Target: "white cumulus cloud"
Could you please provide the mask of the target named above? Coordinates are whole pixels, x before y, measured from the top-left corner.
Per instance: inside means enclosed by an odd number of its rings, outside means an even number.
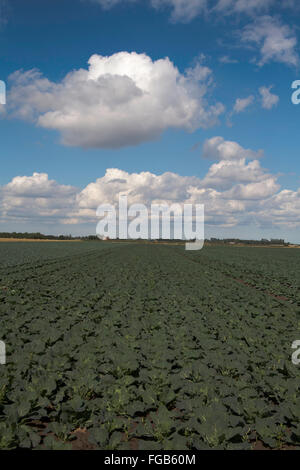
[[[149,172],[132,173],[116,168],[107,169],[104,175],[91,182],[83,189],[61,184],[51,179],[45,173],[35,173],[31,176],[17,176],[10,182],[0,188],[0,222],[25,222],[63,224],[71,225],[88,223],[95,228],[97,223],[96,210],[100,204],[117,204],[120,194],[128,195],[128,204],[138,203],[145,204],[149,208],[152,203],[204,204],[206,225],[232,227],[250,225],[265,226],[300,227],[300,190],[294,191],[280,188],[277,177],[261,167],[258,158],[262,153],[246,149],[236,142],[225,141],[222,137],[215,137],[206,142],[203,147],[203,153],[209,158],[213,158],[218,161],[212,164],[204,177],[186,177],[170,171],[159,175]]]
[[[181,73],[167,57],[154,61],[145,54],[119,52],[107,57],[95,54],[88,60],[88,69],[75,70],[66,75],[59,83],[53,82],[45,78],[38,70],[18,71],[11,75],[10,80],[11,85],[9,94],[10,114],[21,119],[32,119],[37,125],[60,132],[63,144],[73,146],[107,148],[117,148],[136,144],[156,138],[168,128],[179,128],[192,131],[200,127],[206,128],[216,123],[219,115],[225,110],[221,103],[208,104],[206,97],[212,85],[212,74],[210,69],[198,63],[194,68]]]
[[[27,220],[32,221],[36,220],[41,221],[50,220],[58,221],[64,219],[74,208],[78,189],[69,185],[62,185],[54,180],[49,180],[48,175],[44,173],[39,173],[35,172],[32,176],[15,176],[7,185],[0,187],[0,219],[5,220]]]
[[[210,139],[206,140],[203,146],[203,151],[202,156],[205,158],[215,160],[227,160],[231,161],[245,159],[255,159],[263,157],[263,151],[259,150],[258,152],[248,149],[243,148],[241,145],[236,142],[232,141],[226,141],[222,136],[217,136]]]

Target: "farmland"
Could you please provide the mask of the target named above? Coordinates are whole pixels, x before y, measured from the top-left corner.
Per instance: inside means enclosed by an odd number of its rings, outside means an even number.
[[[0,449],[57,449],[211,449],[300,448],[300,367],[292,364],[292,342],[300,338],[300,250],[279,248],[207,247],[200,251],[188,252],[181,246],[141,244],[123,245],[96,242],[78,243],[0,243],[0,339],[6,343],[7,365],[0,365]]]

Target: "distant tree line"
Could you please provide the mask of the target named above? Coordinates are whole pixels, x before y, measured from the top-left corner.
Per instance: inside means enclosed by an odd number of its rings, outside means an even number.
[[[74,236],[70,235],[46,235],[39,232],[30,233],[28,232],[0,232],[0,238],[30,239],[37,240],[71,240],[94,241],[104,241],[100,239],[95,235],[81,236],[72,237]],[[278,245],[285,246],[290,244],[286,243],[284,239],[277,239],[245,240],[232,238],[224,239],[215,238],[211,238],[204,241],[216,244],[229,244],[264,245]],[[140,239],[134,240],[124,240],[117,238],[113,241],[137,241],[150,242],[150,241],[159,243],[164,242],[184,243],[189,240],[174,239],[168,240],[163,239],[149,240],[144,240]]]
[[[267,240],[269,239],[253,240],[232,239],[225,239],[211,238],[210,240],[206,240],[206,241],[214,243],[225,244],[237,244],[258,245],[289,245],[288,241],[287,244],[284,239],[273,239]]]
[[[74,237],[70,234],[71,235],[46,235],[39,232],[32,232],[34,233],[26,232],[0,232],[0,238],[7,238],[22,239],[45,240],[73,240],[94,241],[100,241],[96,235],[82,236],[78,236]]]
[[[23,232],[0,232],[0,238],[5,238],[26,239],[37,239],[41,240],[45,239],[50,240],[69,240],[76,239],[71,235],[61,235],[57,236],[51,235],[45,235],[38,232],[31,233],[27,232],[21,233]]]

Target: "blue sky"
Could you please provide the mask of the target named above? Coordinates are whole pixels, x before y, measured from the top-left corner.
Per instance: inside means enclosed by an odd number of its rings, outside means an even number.
[[[300,78],[298,41],[300,12],[295,1],[287,2],[284,9],[277,0],[185,0],[121,0],[117,1],[103,0],[1,0],[0,5],[0,79],[7,83],[7,104],[1,108],[1,131],[0,218],[2,230],[37,230],[50,233],[94,233],[96,203],[114,202],[120,192],[125,192],[137,201],[148,203],[161,197],[163,201],[204,203],[207,208],[206,236],[241,236],[248,238],[278,236],[300,243],[299,139],[300,107],[291,103],[291,83]],[[122,171],[122,185],[107,184],[116,174],[106,172],[111,168]],[[177,176],[169,181],[159,176],[170,172]],[[95,57],[93,72],[88,62],[91,56]],[[251,162],[259,162],[254,172]],[[205,155],[205,142],[210,149]],[[170,184],[170,194],[165,193]]]

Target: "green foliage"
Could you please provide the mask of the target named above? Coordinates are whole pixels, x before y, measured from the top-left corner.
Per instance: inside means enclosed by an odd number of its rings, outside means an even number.
[[[86,429],[90,445],[100,449],[127,449],[137,441],[140,449],[250,449],[258,439],[266,447],[279,448],[288,444],[300,449],[299,419],[300,368],[291,363],[291,343],[300,337],[299,251],[286,249],[222,247],[208,247],[199,252],[185,252],[183,246],[96,244],[91,242],[79,244],[0,244],[0,300],[1,340],[5,341],[7,350],[7,364],[0,367],[0,449],[30,448],[49,449],[70,449],[75,439],[74,432],[77,428]]]

